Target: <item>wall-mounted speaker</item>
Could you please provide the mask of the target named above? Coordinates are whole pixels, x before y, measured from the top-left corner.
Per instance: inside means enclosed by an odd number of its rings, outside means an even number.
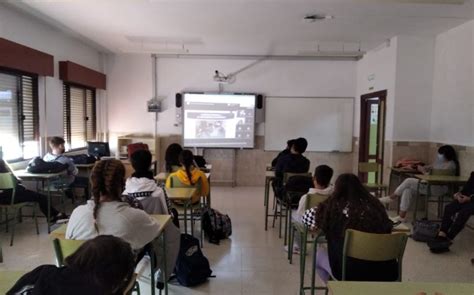
[[[181,108],[182,106],[182,94],[180,93],[176,93],[175,98],[175,104],[176,108]]]
[[[263,95],[259,94],[257,95],[256,96],[256,101],[255,118],[255,122],[258,123],[263,123],[265,120],[265,111],[264,104],[265,99]]]

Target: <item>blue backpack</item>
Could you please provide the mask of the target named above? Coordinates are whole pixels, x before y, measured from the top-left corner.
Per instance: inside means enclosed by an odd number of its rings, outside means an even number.
[[[178,281],[181,285],[189,287],[198,285],[206,281],[211,276],[212,272],[208,259],[202,253],[199,240],[188,234],[181,234],[181,240],[180,249],[176,263],[175,270],[175,274]]]

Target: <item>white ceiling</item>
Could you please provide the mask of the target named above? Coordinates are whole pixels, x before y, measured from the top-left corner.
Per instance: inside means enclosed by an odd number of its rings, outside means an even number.
[[[127,52],[180,53],[182,49],[192,54],[277,54],[296,55],[302,51],[315,50],[318,43],[321,50],[342,50],[343,44],[345,50],[358,50],[360,42],[362,50],[373,48],[391,37],[402,34],[421,35],[434,35],[459,25],[473,18],[474,9],[471,0],[464,1],[456,0],[420,0],[416,1],[404,0],[256,0],[168,0],[28,0],[20,1],[10,0],[10,4],[89,41],[113,52]],[[313,13],[322,13],[333,15],[335,19],[312,23],[302,22],[303,16]]]

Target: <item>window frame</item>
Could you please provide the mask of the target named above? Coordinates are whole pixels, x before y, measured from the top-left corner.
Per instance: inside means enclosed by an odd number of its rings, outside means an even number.
[[[85,115],[86,115],[83,121],[84,123],[84,142],[88,142],[87,126],[87,122],[91,119],[93,123],[93,129],[94,139],[97,135],[97,111],[96,107],[97,103],[96,99],[97,99],[96,89],[91,87],[84,86],[79,84],[68,82],[63,82],[63,128],[64,128],[63,132],[64,138],[66,143],[67,151],[72,151],[81,150],[87,147],[87,145],[80,147],[71,148],[71,139],[72,135],[71,128],[72,130],[71,121],[71,87],[78,88],[83,91],[83,107]],[[91,91],[92,95],[92,108],[93,112],[92,117],[87,113],[87,90]]]
[[[24,146],[25,138],[24,129],[25,131],[24,124],[25,118],[23,106],[24,95],[23,92],[23,77],[25,76],[31,78],[32,82],[32,102],[33,110],[32,108],[33,120],[33,139],[37,142],[38,146],[38,153],[39,151],[39,141],[40,137],[39,126],[39,100],[38,79],[38,75],[25,72],[2,67],[0,67],[0,74],[10,75],[16,77],[16,87],[17,101],[16,103],[18,111],[17,114],[18,130],[18,134],[19,144],[22,150],[22,155],[20,158],[10,159],[6,160],[10,163],[21,162],[21,161],[30,160],[24,157]]]

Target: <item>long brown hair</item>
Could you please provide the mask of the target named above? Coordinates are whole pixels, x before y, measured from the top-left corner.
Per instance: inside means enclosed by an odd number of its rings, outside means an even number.
[[[387,233],[391,232],[392,226],[385,209],[378,199],[370,194],[364,187],[357,176],[353,174],[342,174],[336,179],[334,191],[331,197],[318,207],[316,225],[326,233],[344,235],[346,229],[354,229],[367,232],[376,233]]]
[[[123,294],[123,290],[126,286],[134,271],[135,263],[135,258],[130,245],[126,242],[119,238],[108,235],[100,235],[93,239],[87,241],[79,247],[77,251],[65,259],[65,265],[70,268],[75,270],[87,277],[97,285],[101,287],[101,291],[105,294]]]
[[[188,150],[184,150],[180,153],[179,158],[179,160],[181,164],[185,167],[186,174],[188,178],[191,185],[194,185],[192,181],[192,176],[191,169],[194,165],[194,157],[192,152]]]
[[[114,200],[120,201],[124,185],[125,168],[121,161],[115,159],[103,160],[97,162],[91,172],[91,181],[93,198],[95,205],[93,212],[95,230],[99,233],[98,229],[97,216],[100,205],[100,196],[106,196]]]

